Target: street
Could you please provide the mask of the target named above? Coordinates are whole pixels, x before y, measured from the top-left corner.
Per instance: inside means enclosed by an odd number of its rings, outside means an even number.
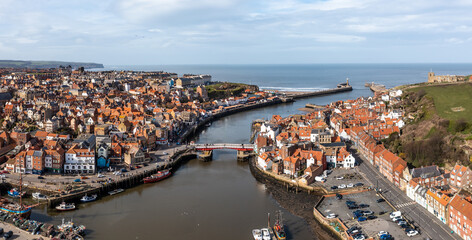
[[[351,149],[350,151],[359,163],[359,167],[358,168],[369,181],[373,187],[377,187],[382,190],[383,196],[388,199],[388,201],[398,209],[406,219],[410,220],[414,225],[419,227],[422,235],[431,239],[462,239],[456,234],[451,234],[451,230],[447,225],[443,223],[432,214],[411,199],[403,192],[387,179],[381,175],[379,171],[366,160]]]

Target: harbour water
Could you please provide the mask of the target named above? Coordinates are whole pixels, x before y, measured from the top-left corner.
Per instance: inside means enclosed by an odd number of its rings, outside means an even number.
[[[170,178],[158,183],[139,186],[114,196],[107,196],[95,202],[79,205],[77,211],[60,213],[45,208],[33,210],[32,219],[60,224],[62,218],[72,218],[76,222],[86,225],[90,230],[87,239],[229,239],[251,239],[251,229],[267,226],[267,213],[272,213],[281,208],[268,192],[263,184],[258,183],[251,174],[247,163],[236,162],[236,151],[226,150],[216,150],[211,162],[190,161],[184,165]],[[278,71],[286,77],[291,76],[292,84],[283,81],[274,73],[260,77],[263,72],[271,72],[266,69],[249,68],[245,70],[240,65],[231,71],[231,66],[226,71],[220,66],[213,67],[181,66],[126,67],[133,70],[161,70],[182,73],[195,73],[210,74],[214,76],[214,80],[244,82],[275,88],[324,88],[332,87],[349,76],[355,91],[332,95],[302,99],[295,102],[240,113],[223,118],[215,122],[195,140],[199,143],[214,143],[218,142],[239,143],[248,143],[250,135],[250,124],[252,120],[263,118],[268,119],[274,114],[285,116],[299,112],[299,108],[304,107],[306,103],[325,104],[333,101],[351,99],[361,96],[373,95],[363,84],[367,81],[373,81],[390,86],[425,81],[430,66],[420,66],[416,69],[399,70],[397,75],[390,65],[380,67],[360,72],[351,67],[344,69],[320,68],[318,75],[309,72],[314,70],[300,70],[293,66],[288,72]],[[290,239],[313,239],[312,233],[304,220],[282,209]],[[467,69],[472,69],[470,65],[453,65],[450,72],[437,73],[467,74]],[[237,77],[247,72],[247,77]],[[390,72],[381,74],[376,71]],[[225,77],[224,72],[229,72]]]

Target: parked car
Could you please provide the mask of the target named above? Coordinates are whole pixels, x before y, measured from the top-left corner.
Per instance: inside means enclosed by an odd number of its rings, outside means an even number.
[[[381,236],[385,234],[390,234],[386,231],[378,231],[380,232],[376,235],[380,237]]]
[[[13,236],[13,232],[11,231],[9,231],[7,232],[3,235],[4,240],[5,239],[7,239]]]
[[[337,187],[341,189],[347,188],[346,187],[346,185],[344,184],[342,184]]]
[[[4,170],[0,173],[5,174],[9,174],[9,171],[5,170]]]
[[[418,231],[414,230],[408,230],[410,231],[406,232],[407,236],[410,237],[418,235]]]
[[[371,215],[367,217],[368,220],[372,220],[377,218],[377,216],[373,215]]]
[[[365,238],[366,237],[362,234],[357,234],[359,235],[355,235],[354,238],[353,236],[354,240],[364,240]]]
[[[404,219],[400,216],[394,218],[392,218],[392,221],[397,223],[398,222],[403,220]]]
[[[336,214],[332,213],[329,214],[325,217],[328,219],[336,218],[338,216]]]
[[[379,215],[382,215],[386,213],[385,211],[381,211],[380,213],[379,211]]]
[[[337,180],[341,180],[345,178],[342,176],[337,176],[336,178]]]
[[[44,179],[44,177],[40,176],[36,177],[39,179]]]
[[[353,183],[349,183],[347,186],[347,188],[352,188],[354,186]]]
[[[360,217],[358,218],[357,219],[358,222],[366,221],[368,219],[365,217]]]
[[[363,215],[365,216],[369,215],[373,215],[375,213],[372,211],[363,211]]]
[[[383,235],[382,235],[378,238],[381,240],[391,240],[394,238],[389,234],[385,234]]]
[[[386,201],[382,198],[378,198],[380,199],[377,199],[377,203],[385,202]]]
[[[331,186],[331,189],[334,190],[338,189],[338,186]]]
[[[326,180],[327,179],[321,176],[316,176],[315,179],[315,181],[321,182],[325,182]]]
[[[339,201],[340,200],[344,197],[340,194],[338,193],[337,192],[336,197]]]
[[[409,228],[409,225],[405,224],[403,224],[399,225],[399,226],[404,229]]]
[[[359,204],[360,209],[361,208],[366,208],[370,206],[367,204]]]
[[[397,222],[397,225],[405,225],[408,223],[406,221],[402,220],[401,220]]]
[[[356,187],[365,185],[362,183],[357,183],[353,185]]]
[[[129,171],[125,168],[123,168],[122,167],[121,172],[127,172]]]
[[[359,231],[361,228],[358,226],[353,226],[346,231],[349,233],[351,233],[356,230]]]
[[[391,217],[392,219],[396,217],[401,217],[401,212],[399,211],[394,211],[396,212],[392,212],[390,215],[390,219]]]

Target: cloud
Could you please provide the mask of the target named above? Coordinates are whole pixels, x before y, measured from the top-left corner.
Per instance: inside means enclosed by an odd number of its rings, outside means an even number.
[[[349,43],[365,41],[366,39],[365,37],[352,35],[335,34],[327,33],[321,33],[317,34],[293,34],[287,35],[288,37],[295,38],[300,38],[313,39],[319,42],[338,43]]]

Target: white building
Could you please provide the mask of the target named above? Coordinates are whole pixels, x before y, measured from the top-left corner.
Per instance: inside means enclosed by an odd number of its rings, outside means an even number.
[[[67,173],[78,173],[95,174],[95,155],[94,148],[80,148],[77,144],[75,146],[68,150],[65,155],[64,172]]]

